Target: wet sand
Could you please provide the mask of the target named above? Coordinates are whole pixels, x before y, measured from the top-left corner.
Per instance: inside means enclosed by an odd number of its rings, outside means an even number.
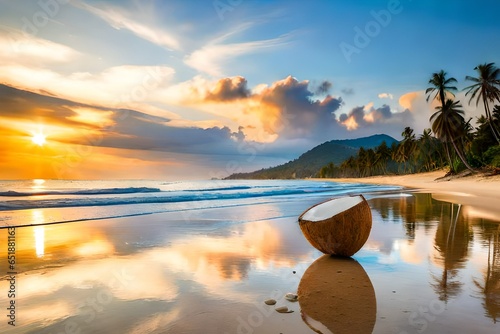
[[[322,199],[313,197],[285,198],[281,202],[263,203],[194,211],[188,216],[171,213],[53,225],[16,228],[16,327],[9,326],[3,313],[0,328],[2,333],[271,333],[314,333],[313,329],[323,333],[348,331],[351,322],[357,322],[366,332],[383,333],[491,333],[500,331],[500,223],[484,216],[471,205],[458,205],[436,200],[436,194],[399,192],[367,196],[373,215],[373,227],[366,245],[348,262],[318,260],[323,255],[308,244],[297,225],[297,218],[301,212]],[[8,276],[3,276],[0,282],[0,304],[5,311],[6,293],[9,288]],[[338,292],[339,297],[349,299],[349,308],[343,308],[327,297]],[[300,290],[307,298],[294,302],[287,301],[283,295]],[[286,305],[293,313],[277,313],[274,308]],[[7,239],[7,228],[0,231],[1,246]],[[278,300],[275,306],[263,304],[269,297]],[[333,272],[337,277],[321,277],[318,272]],[[6,248],[1,247],[0,259],[7,259]],[[0,273],[7,272],[6,263],[2,260]],[[311,310],[308,305],[320,305],[319,310]],[[311,312],[301,314],[301,307]],[[355,307],[370,301],[359,310]]]
[[[473,211],[478,215],[495,219],[500,219],[500,175],[486,177],[481,175],[474,175],[461,178],[448,178],[437,180],[444,176],[446,171],[442,170],[433,172],[392,176],[380,176],[361,178],[316,179],[321,181],[328,180],[335,182],[362,183],[385,185],[398,185],[416,189],[421,192],[433,193],[434,198],[450,202],[469,205],[474,207]]]

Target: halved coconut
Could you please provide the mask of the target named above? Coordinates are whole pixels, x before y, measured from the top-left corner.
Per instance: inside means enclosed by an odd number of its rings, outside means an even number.
[[[361,265],[352,258],[335,257],[324,255],[311,264],[302,277],[298,287],[298,300],[301,310],[302,319],[310,328],[319,333],[349,334],[354,333],[372,333],[376,321],[377,307],[376,297],[374,288],[369,277]]]
[[[298,220],[301,230],[308,241],[317,249],[326,254],[330,254],[342,256],[351,256],[357,252],[364,244],[369,236],[372,224],[372,219],[370,207],[365,199],[362,195],[357,195],[331,199],[313,206],[300,215]]]

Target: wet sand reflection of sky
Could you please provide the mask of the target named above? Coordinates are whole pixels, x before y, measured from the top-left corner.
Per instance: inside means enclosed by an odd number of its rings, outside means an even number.
[[[122,318],[121,328],[126,332],[140,324],[154,328],[201,331],[204,326],[196,322],[185,324],[181,320],[190,314],[203,319],[206,311],[211,313],[209,324],[220,322],[221,330],[234,331],[238,315],[252,310],[274,291],[285,293],[296,290],[301,277],[311,263],[321,255],[309,245],[302,236],[294,218],[284,218],[236,224],[220,223],[227,216],[256,215],[255,211],[231,209],[206,210],[187,222],[172,214],[155,215],[88,222],[18,228],[16,232],[20,295],[18,301],[22,308],[22,322],[29,328],[46,327],[47,331],[56,331],[71,320],[89,332],[103,332],[107,329],[106,320]],[[477,333],[493,330],[500,316],[500,262],[499,223],[472,215],[470,208],[434,200],[428,193],[370,199],[369,203],[373,211],[374,223],[371,235],[365,247],[354,256],[372,281],[377,299],[377,319],[374,332],[411,331],[423,326],[423,322],[410,324],[409,317],[421,306],[443,306],[443,312],[425,326],[454,326],[465,329],[475,327]],[[273,214],[290,209],[286,204],[268,204],[256,207]],[[280,322],[273,316],[263,318],[262,328],[279,330]],[[298,314],[289,317],[290,324],[308,330]],[[98,312],[91,314],[85,302],[89,298],[96,299]],[[33,220],[43,221],[43,210],[32,210]],[[462,321],[459,316],[464,312],[474,321]],[[1,291],[5,290],[7,282],[3,279],[0,283]],[[0,238],[6,238],[6,230],[0,230]],[[0,257],[5,258],[5,250],[0,248]],[[96,320],[87,322],[92,315]]]

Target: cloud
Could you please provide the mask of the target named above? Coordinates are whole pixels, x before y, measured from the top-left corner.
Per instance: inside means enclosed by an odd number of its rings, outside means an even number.
[[[409,111],[412,115],[413,119],[412,126],[417,133],[421,133],[425,128],[430,128],[430,124],[429,119],[435,106],[437,106],[438,102],[427,103],[425,96],[424,91],[417,91],[404,94],[399,98],[399,103],[404,109]]]
[[[364,115],[365,117],[364,107],[355,107],[347,114],[343,114],[339,117],[339,121],[350,131],[358,129],[359,125],[364,122]]]
[[[278,155],[272,158],[255,159],[255,155],[260,148],[259,144],[247,139],[242,127],[235,132],[224,126],[200,127],[171,125],[169,118],[155,117],[133,110],[106,108],[79,103],[51,96],[47,96],[0,85],[0,103],[6,108],[0,115],[0,134],[4,143],[0,149],[0,168],[7,177],[37,177],[36,172],[42,170],[49,177],[79,178],[98,177],[139,177],[145,175],[160,177],[164,175],[197,178],[208,178],[211,171],[221,177],[226,176],[240,169],[248,171],[283,162],[283,158]],[[31,140],[32,133],[41,130],[47,137],[47,143],[42,156],[34,150]],[[104,162],[110,166],[110,171],[98,169]],[[31,168],[35,162],[41,168]],[[232,161],[232,167],[227,167],[228,161]]]
[[[70,47],[25,34],[18,30],[5,28],[0,31],[0,47],[3,51],[0,55],[0,81],[9,85],[35,92],[41,92],[45,95],[51,95],[84,103],[119,108],[127,108],[140,109],[145,112],[174,119],[180,117],[164,108],[156,107],[160,104],[153,105],[152,97],[156,96],[155,92],[165,86],[173,77],[175,72],[172,67],[161,65],[153,66],[123,65],[110,67],[99,70],[87,71],[85,67],[80,66],[80,61],[86,57]],[[71,73],[72,68],[77,69]]]
[[[228,127],[212,127],[207,129],[192,127],[169,127],[169,119],[160,117],[153,117],[137,111],[124,109],[109,109],[87,105],[54,97],[49,97],[16,89],[8,86],[0,85],[0,101],[8,111],[0,115],[5,123],[16,124],[18,128],[24,127],[29,123],[40,123],[47,127],[52,127],[50,139],[65,143],[84,145],[92,144],[97,146],[128,149],[151,150],[184,153],[196,153],[207,154],[225,151],[237,152],[234,137],[241,136],[237,133],[232,133]],[[64,134],[53,129],[65,129]]]
[[[310,138],[325,138],[324,134],[333,128],[338,127],[334,112],[337,111],[343,102],[341,98],[337,98],[327,95],[323,100],[313,99],[314,93],[310,90],[308,81],[300,81],[290,76],[282,80],[276,82],[270,87],[262,91],[260,95],[256,97],[262,106],[268,108],[260,108],[260,118],[264,127],[269,134],[277,134],[285,138],[297,138],[301,137]]]
[[[377,96],[381,99],[390,99],[392,100],[394,98],[392,94],[386,93],[381,93]]]
[[[355,93],[353,88],[345,88],[341,90],[342,93],[346,95],[353,95]]]
[[[374,106],[374,102],[370,102],[364,106],[364,111],[366,112],[370,112],[368,111],[372,110],[373,106]]]
[[[316,88],[315,93],[317,95],[319,95],[328,94],[333,85],[332,84],[331,82],[325,80]]]
[[[379,121],[384,121],[391,118],[393,114],[389,105],[384,105],[383,106],[376,109],[371,109],[364,117],[365,121],[373,123]]]
[[[240,76],[228,77],[213,81],[207,79],[198,75],[191,79],[168,87],[158,92],[157,100],[162,99],[174,104],[190,105],[208,102],[213,103],[234,101],[246,98],[252,95],[252,91],[248,88],[248,84],[245,78]]]
[[[221,79],[216,83],[214,88],[210,91],[208,93],[206,97],[207,100],[222,101],[229,101],[248,97],[251,93],[247,86],[247,80],[240,76],[230,78],[225,78]]]
[[[17,64],[21,63],[32,66],[44,64],[45,65],[74,61],[80,55],[78,51],[64,45],[60,44],[40,38],[25,34],[20,31],[11,29],[2,31],[0,35],[0,47],[2,51],[0,54],[0,61],[3,66]]]
[[[120,7],[107,5],[100,8],[90,5],[82,1],[77,0],[77,1],[72,2],[74,5],[83,9],[102,19],[115,29],[125,29],[131,32],[137,36],[143,39],[168,49],[179,50],[181,49],[181,43],[171,34],[165,31],[159,26],[154,27],[150,26],[152,20],[149,16],[147,25],[136,20],[141,7],[127,11],[123,8]],[[135,2],[136,4],[140,4],[140,2]]]
[[[161,86],[167,83],[173,76],[175,70],[166,66],[136,66],[128,65],[111,67],[97,73],[83,72],[76,72],[64,75],[41,67],[34,67],[22,65],[0,65],[0,82],[5,82],[17,87],[36,92],[48,89],[50,94],[75,101],[90,104],[104,105],[117,108],[142,108]],[[143,108],[158,116],[165,116],[175,118],[174,114],[166,110],[150,107]]]
[[[415,111],[415,103],[419,101],[417,100],[422,100],[423,96],[422,92],[410,92],[401,96],[399,100],[399,103],[403,108],[408,109],[412,111]]]
[[[215,81],[209,81],[199,77],[169,88],[165,94],[171,102],[194,107],[226,119],[229,127],[244,134],[246,139],[261,142],[273,142],[279,139],[331,139],[332,132],[344,130],[338,124],[335,113],[343,103],[341,98],[328,95],[321,99],[316,98],[308,81],[300,81],[290,76],[284,79],[276,81],[269,86],[262,84],[253,89],[248,88],[246,79],[242,77],[225,78]]]
[[[271,39],[237,43],[225,43],[230,36],[249,28],[252,24],[245,24],[236,28],[230,33],[221,36],[210,41],[199,49],[184,57],[184,63],[189,66],[199,71],[216,77],[224,75],[223,66],[231,59],[244,54],[254,53],[275,48],[279,46],[284,45],[290,36],[286,35]]]
[[[362,132],[366,134],[383,133],[398,137],[406,124],[412,124],[414,120],[412,112],[408,109],[402,111],[394,110],[388,105],[383,105],[377,108],[373,108],[373,102],[365,106],[354,107],[349,113],[344,113],[339,116],[339,121],[344,127],[350,131],[356,130],[358,134]]]

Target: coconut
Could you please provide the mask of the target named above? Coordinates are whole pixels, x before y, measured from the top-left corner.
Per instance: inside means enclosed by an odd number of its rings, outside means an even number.
[[[298,299],[302,318],[307,325],[316,332],[341,334],[346,333],[372,333],[376,321],[377,305],[375,292],[369,277],[363,268],[358,262],[351,258],[335,257],[324,255],[310,265],[302,277],[298,287]]]
[[[311,245],[325,254],[329,254],[343,256],[351,256],[357,252],[364,244],[369,236],[372,224],[372,219],[370,207],[365,199],[362,195],[357,195],[331,199],[315,205],[311,207],[301,214],[298,220],[302,232]]]

